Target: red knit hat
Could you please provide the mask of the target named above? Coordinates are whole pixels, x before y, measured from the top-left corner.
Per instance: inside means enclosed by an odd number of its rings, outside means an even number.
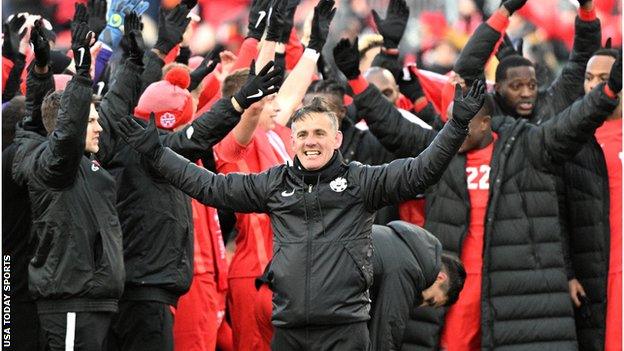
[[[154,111],[156,124],[158,128],[172,130],[191,121],[194,111],[191,94],[187,89],[190,83],[190,76],[188,71],[182,67],[173,67],[165,76],[163,80],[151,84],[143,93],[134,111],[135,116],[148,121],[150,113]]]

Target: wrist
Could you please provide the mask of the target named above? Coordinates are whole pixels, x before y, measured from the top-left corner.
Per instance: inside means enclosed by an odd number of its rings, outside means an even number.
[[[235,110],[240,113],[244,112],[244,109],[233,96],[230,100],[231,103]]]
[[[351,78],[348,82],[354,93],[355,94],[357,95],[363,92],[368,86],[369,85],[365,78],[360,74],[356,78],[352,79]]]
[[[596,19],[597,18],[595,9],[593,5],[593,2],[589,2],[589,4],[592,4],[590,8],[588,10],[587,7],[580,7],[578,11],[578,15],[581,20],[584,21],[592,21]]]
[[[499,33],[503,33],[509,25],[509,18],[508,11],[502,6],[499,10],[495,11],[493,15],[487,20],[487,24]]]
[[[313,48],[308,47],[308,48],[305,49],[302,56],[303,57],[310,59],[316,62],[319,58],[320,57],[320,53],[316,50]]]
[[[393,48],[383,47],[382,50],[383,53],[389,56],[399,56],[399,51],[397,47]]]

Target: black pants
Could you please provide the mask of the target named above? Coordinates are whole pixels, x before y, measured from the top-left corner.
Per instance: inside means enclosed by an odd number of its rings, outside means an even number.
[[[370,346],[369,335],[366,322],[348,324],[331,326],[300,328],[275,328],[271,345],[272,350],[279,351],[297,350],[322,351],[368,351]]]
[[[12,351],[38,351],[45,350],[44,343],[39,325],[39,319],[35,302],[11,301],[10,325],[3,327],[3,350]],[[7,335],[4,332],[6,327],[10,327],[9,332],[10,344],[5,344]]]
[[[49,351],[64,351],[68,350],[77,351],[99,351],[104,350],[104,342],[113,314],[110,312],[70,312],[66,313],[61,313],[39,314],[40,326]]]
[[[168,304],[150,301],[119,301],[119,313],[114,317],[107,340],[108,351],[173,351],[173,315]]]

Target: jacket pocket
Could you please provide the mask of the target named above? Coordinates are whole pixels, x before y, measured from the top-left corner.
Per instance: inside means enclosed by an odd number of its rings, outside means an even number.
[[[364,290],[369,289],[373,283],[373,273],[372,266],[370,262],[370,258],[372,255],[372,245],[370,242],[366,244],[361,243],[364,240],[356,240],[343,243],[345,250],[351,258],[357,267],[359,272],[360,273],[364,283]]]

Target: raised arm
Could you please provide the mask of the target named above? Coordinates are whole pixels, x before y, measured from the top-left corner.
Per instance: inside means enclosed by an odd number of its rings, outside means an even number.
[[[541,167],[548,168],[554,163],[564,162],[573,157],[592,136],[595,131],[614,110],[620,102],[619,96],[622,86],[622,64],[620,55],[613,65],[608,82],[599,85],[581,99],[577,101],[556,116],[532,131],[535,135],[531,136],[527,146],[533,160]]]
[[[363,167],[360,182],[364,191],[364,201],[368,209],[373,211],[385,206],[415,198],[418,194],[423,194],[426,189],[437,182],[445,171],[448,165],[459,149],[468,133],[468,125],[470,121],[479,111],[483,105],[485,97],[485,85],[483,81],[476,80],[467,95],[462,97],[461,87],[456,87],[453,111],[453,118],[445,125],[432,142],[421,154],[414,158],[398,159],[386,165]]]
[[[117,136],[114,129],[113,123],[121,118],[131,114],[139,99],[141,86],[141,75],[143,71],[143,57],[145,49],[140,28],[141,24],[138,16],[133,12],[126,15],[124,34],[120,45],[124,51],[124,58],[122,64],[116,69],[108,91],[104,96],[99,108],[99,122],[103,129],[100,135],[98,158],[105,165],[115,152],[117,145]]]
[[[169,149],[162,146],[154,121],[152,117],[146,130],[131,118],[124,118],[118,124],[119,131],[125,141],[136,150],[166,179],[173,185],[195,199],[206,205],[241,212],[267,212],[267,195],[269,191],[269,171],[260,174],[248,175],[237,174],[223,175],[218,175],[198,166]]]
[[[284,82],[276,97],[276,102],[280,108],[280,111],[276,117],[276,122],[284,126],[288,123],[289,118],[301,102],[311,82],[317,66],[317,62],[324,46],[329,30],[330,25],[335,13],[334,0],[320,0],[314,10],[314,15],[312,20],[312,24],[310,41],[302,56]]]
[[[82,22],[74,27],[72,31],[72,49],[77,60],[76,69],[76,74],[69,83],[62,95],[55,128],[49,137],[49,142],[37,158],[33,174],[40,182],[55,189],[61,189],[72,184],[79,167],[80,161],[85,151],[85,139],[91,104],[92,84],[89,73],[91,60],[89,46],[92,36],[86,23]]]
[[[578,15],[575,20],[575,30],[573,47],[568,61],[564,66],[560,74],[540,98],[542,100],[539,104],[539,109],[545,109],[551,113],[538,113],[537,115],[548,117],[560,112],[571,104],[579,97],[583,94],[584,75],[587,63],[595,51],[600,48],[601,34],[601,26],[600,21],[596,16],[593,1],[581,0]]]

